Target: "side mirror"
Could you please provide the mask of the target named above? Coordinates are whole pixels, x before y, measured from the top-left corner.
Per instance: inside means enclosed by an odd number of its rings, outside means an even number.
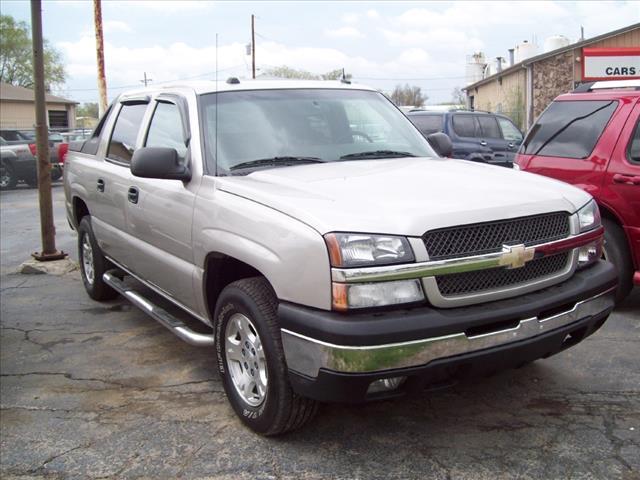
[[[188,167],[180,160],[176,150],[172,148],[156,147],[144,147],[135,151],[132,157],[131,164],[131,171],[134,176],[146,178],[169,179],[187,181],[191,179],[191,174]]]
[[[440,132],[429,134],[426,138],[429,143],[439,156],[444,157],[451,157],[453,149],[452,141],[449,136],[444,133]]]

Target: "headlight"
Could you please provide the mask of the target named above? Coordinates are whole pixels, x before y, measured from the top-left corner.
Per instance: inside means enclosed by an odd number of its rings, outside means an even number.
[[[398,236],[340,233],[331,233],[324,236],[328,247],[332,267],[348,267],[385,265],[410,262],[414,261],[414,256],[408,241],[406,238]]]
[[[599,210],[596,203],[593,199],[583,207],[577,212],[579,221],[580,233],[599,227],[601,224],[601,219]]]
[[[419,280],[402,280],[397,281],[370,283],[357,283],[353,284],[333,283],[333,310],[344,311],[352,309],[366,308],[417,302],[425,300],[421,285]]]

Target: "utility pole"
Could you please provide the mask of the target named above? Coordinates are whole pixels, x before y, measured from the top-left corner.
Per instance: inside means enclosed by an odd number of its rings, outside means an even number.
[[[153,81],[153,79],[147,78],[147,75],[145,71],[144,73],[144,77],[140,82],[144,84],[145,87],[147,87],[148,83]]]
[[[97,79],[99,95],[99,114],[101,117],[107,108],[107,90],[105,74],[104,51],[102,20],[101,7],[101,0],[94,0],[94,23],[96,42],[97,74]]]
[[[255,16],[253,13],[251,16],[251,42],[252,64],[252,78],[254,79],[256,78],[255,71]]]
[[[66,257],[66,253],[57,251],[55,243],[55,228],[53,220],[53,214],[51,184],[51,167],[49,159],[48,130],[46,114],[44,61],[44,54],[42,28],[42,17],[41,0],[31,0],[32,51],[33,57],[36,116],[37,174],[38,181],[42,250],[32,254],[35,259],[41,261],[58,260]]]

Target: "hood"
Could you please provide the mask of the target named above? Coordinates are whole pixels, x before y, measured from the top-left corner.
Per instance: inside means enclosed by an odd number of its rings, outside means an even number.
[[[420,236],[428,230],[449,226],[510,218],[556,211],[574,212],[589,201],[589,195],[565,183],[528,173],[500,167],[460,160],[425,158],[401,158],[395,159],[347,161],[276,168],[258,171],[245,176],[218,178],[221,190],[259,202],[306,223],[322,234],[335,231],[393,234],[412,236]]]

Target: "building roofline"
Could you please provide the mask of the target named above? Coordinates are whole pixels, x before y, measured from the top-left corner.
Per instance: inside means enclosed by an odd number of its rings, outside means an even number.
[[[35,93],[33,89],[31,89],[14,85],[5,83],[0,83],[0,100],[18,102],[35,102]],[[45,93],[45,99],[46,103],[73,104],[78,104],[78,102],[61,97],[49,93]]]
[[[528,58],[492,75],[467,86],[462,89],[467,91],[478,87],[502,76],[510,74],[520,69],[529,65],[556,55],[567,52],[574,49],[583,47],[602,40],[632,31],[636,29],[640,28],[640,22],[594,37],[577,42],[563,47]]]

